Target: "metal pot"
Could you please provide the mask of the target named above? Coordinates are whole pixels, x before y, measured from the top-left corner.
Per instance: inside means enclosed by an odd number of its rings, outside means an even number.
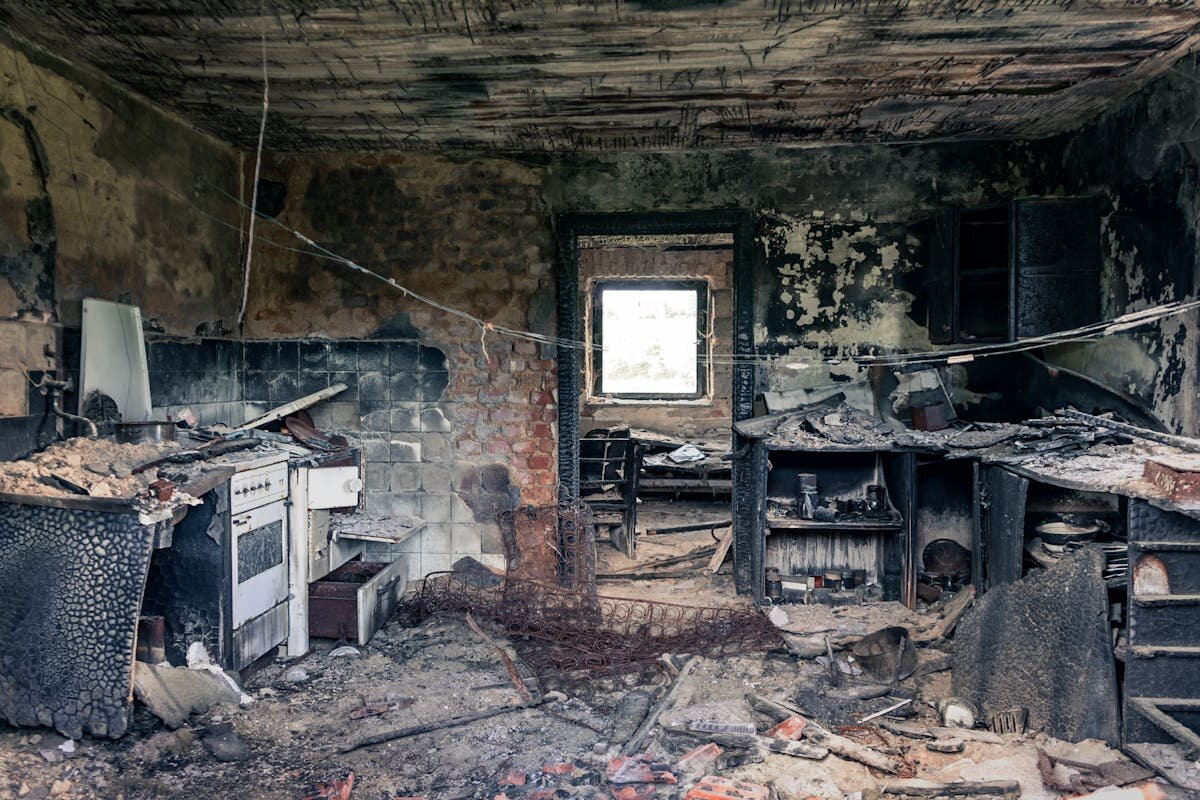
[[[143,422],[121,422],[113,424],[115,437],[118,443],[132,444],[168,442],[175,440],[176,427],[173,422],[161,421],[147,421]]]

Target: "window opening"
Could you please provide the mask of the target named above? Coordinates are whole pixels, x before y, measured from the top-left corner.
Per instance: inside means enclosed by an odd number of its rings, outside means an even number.
[[[598,345],[593,352],[593,394],[628,399],[694,399],[704,396],[706,389],[706,358],[708,339],[708,290],[704,281],[602,281],[596,283],[593,295],[593,344]]]

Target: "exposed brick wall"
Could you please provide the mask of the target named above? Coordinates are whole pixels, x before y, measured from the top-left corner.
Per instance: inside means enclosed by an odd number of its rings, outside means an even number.
[[[257,339],[301,339],[300,348],[322,346],[337,354],[352,340],[387,339],[393,356],[411,347],[421,354],[416,369],[390,359],[364,371],[360,358],[356,400],[337,398],[316,416],[330,428],[358,431],[368,444],[368,502],[374,507],[421,515],[429,527],[399,549],[409,553],[414,575],[444,569],[464,554],[498,565],[504,560],[496,513],[519,504],[554,502],[556,495],[556,373],[552,355],[533,342],[486,334],[476,324],[404,297],[402,293],[336,263],[267,246],[257,251],[246,334]],[[449,307],[463,309],[495,325],[552,332],[552,231],[538,172],[509,161],[480,159],[459,163],[438,156],[391,154],[280,158],[266,165],[263,176],[287,183],[287,197],[280,218],[325,246]],[[297,239],[266,223],[261,234],[293,248]]]
[[[580,308],[589,310],[584,329],[591,330],[590,300],[595,282],[600,279],[643,278],[647,277],[688,279],[699,278],[708,280],[712,316],[709,328],[712,335],[712,353],[716,361],[732,352],[732,248],[670,250],[663,246],[605,246],[581,248],[579,259]],[[684,437],[696,435],[728,435],[732,412],[732,374],[730,365],[717,363],[709,375],[709,396],[701,400],[655,403],[601,402],[584,395],[580,398],[580,430],[583,434],[594,428],[631,426]],[[580,385],[589,386],[586,374]]]

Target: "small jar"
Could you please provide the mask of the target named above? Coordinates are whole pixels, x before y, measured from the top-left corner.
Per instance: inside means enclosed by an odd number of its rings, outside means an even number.
[[[775,568],[769,568],[765,570],[766,592],[767,597],[777,604],[782,600],[783,593],[781,577],[779,570]]]

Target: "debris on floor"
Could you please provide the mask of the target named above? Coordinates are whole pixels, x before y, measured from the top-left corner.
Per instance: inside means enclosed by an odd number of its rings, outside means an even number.
[[[849,798],[858,793],[893,796],[1017,796],[1047,800],[1063,793],[1038,765],[1050,761],[1054,776],[1081,791],[1093,791],[1098,781],[1139,785],[1150,779],[1146,771],[1100,743],[1063,744],[1038,732],[1006,733],[943,727],[937,701],[950,695],[947,673],[916,674],[880,685],[864,675],[832,685],[828,670],[812,659],[798,658],[781,645],[686,659],[629,659],[560,684],[570,691],[555,694],[522,657],[530,646],[503,638],[503,631],[476,610],[476,617],[497,644],[514,644],[535,703],[524,702],[494,647],[447,607],[408,628],[399,614],[353,657],[334,656],[332,646],[296,662],[279,659],[247,675],[245,690],[258,700],[253,704],[223,703],[194,715],[173,732],[149,712],[136,712],[132,733],[119,742],[81,739],[70,753],[58,748],[62,737],[0,727],[0,799],[49,795],[57,781],[59,798],[241,797],[253,776],[255,798],[290,800],[301,798],[595,798]],[[842,653],[867,632],[885,629],[899,614],[886,606],[819,618],[836,631]],[[670,641],[644,635],[637,640],[662,647]],[[302,668],[308,679],[297,684],[288,677]],[[469,717],[474,720],[445,728],[443,721]],[[60,756],[52,764],[40,754],[48,748]],[[895,708],[862,724],[857,721],[889,707]],[[936,752],[950,738],[957,752]],[[636,753],[623,751],[630,740],[638,742]],[[540,644],[552,652],[568,642]]]

